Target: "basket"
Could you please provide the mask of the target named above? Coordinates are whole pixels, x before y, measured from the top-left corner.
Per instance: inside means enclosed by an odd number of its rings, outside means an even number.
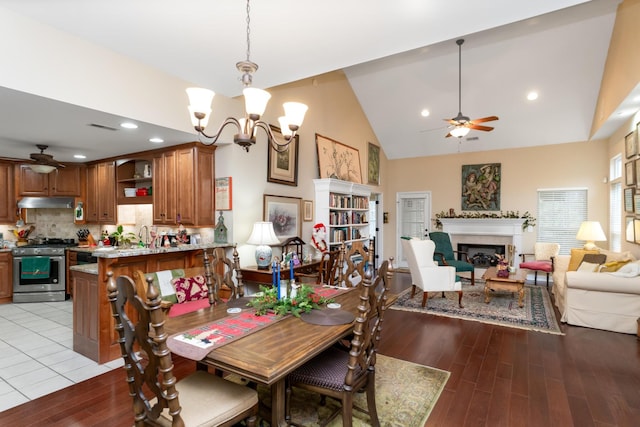
[[[136,190],[138,190],[134,187],[135,188],[124,188],[124,191],[125,197],[136,197]]]

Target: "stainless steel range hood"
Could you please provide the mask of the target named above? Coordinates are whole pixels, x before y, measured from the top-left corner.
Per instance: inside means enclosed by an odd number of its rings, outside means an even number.
[[[74,197],[25,197],[20,199],[17,204],[18,208],[74,208]]]

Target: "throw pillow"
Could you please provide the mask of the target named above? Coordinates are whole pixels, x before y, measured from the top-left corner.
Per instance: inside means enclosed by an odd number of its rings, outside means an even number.
[[[600,250],[588,250],[576,248],[572,248],[571,251],[571,256],[568,267],[567,271],[576,271],[580,264],[583,260],[585,254],[598,254]]]
[[[578,268],[577,271],[584,272],[596,272],[598,269],[600,265],[596,263],[592,263],[583,261]]]
[[[153,280],[153,284],[161,295],[161,299],[165,301],[169,301],[175,303],[177,302],[177,298],[175,294],[175,289],[172,284],[172,280],[177,277],[184,277],[185,274],[183,269],[175,269],[173,270],[165,270],[156,272],[151,274]]]
[[[620,261],[612,261],[604,263],[601,267],[600,272],[613,272],[617,271],[622,267],[632,261],[628,260],[622,260]]]
[[[617,271],[609,274],[612,275],[629,278],[635,277],[640,275],[640,264],[637,262],[630,262],[623,266]]]
[[[605,262],[629,260],[634,261],[635,261],[635,257],[633,255],[630,251],[620,252],[615,252],[604,249],[600,249],[600,254],[605,254],[607,258]]]
[[[182,303],[186,301],[191,301],[204,299],[208,298],[208,290],[205,277],[201,275],[197,275],[199,276],[174,278],[172,282],[175,289],[175,293],[178,303]]]

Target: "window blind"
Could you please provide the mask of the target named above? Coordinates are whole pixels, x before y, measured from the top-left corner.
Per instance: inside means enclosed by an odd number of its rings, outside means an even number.
[[[585,242],[577,241],[575,237],[582,222],[587,220],[587,189],[545,189],[538,191],[538,233],[537,240],[541,242],[560,243],[560,254],[570,254],[570,249],[583,246]]]

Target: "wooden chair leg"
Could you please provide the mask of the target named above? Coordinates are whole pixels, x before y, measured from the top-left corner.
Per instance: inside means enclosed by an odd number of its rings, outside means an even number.
[[[423,292],[422,305],[423,309],[426,305],[426,303],[428,299],[428,292]]]
[[[474,286],[475,284],[475,269],[471,271],[471,285]]]
[[[456,291],[458,292],[459,300],[458,299],[459,306],[460,308],[464,308],[463,304],[462,303],[463,291],[459,290],[461,291]]]
[[[537,285],[537,276],[538,272],[537,269],[534,273],[534,285]]]
[[[412,288],[410,297],[411,299],[415,296],[416,286],[417,285],[412,285]]]
[[[549,272],[547,272],[546,275],[546,287],[548,291],[549,288]]]

